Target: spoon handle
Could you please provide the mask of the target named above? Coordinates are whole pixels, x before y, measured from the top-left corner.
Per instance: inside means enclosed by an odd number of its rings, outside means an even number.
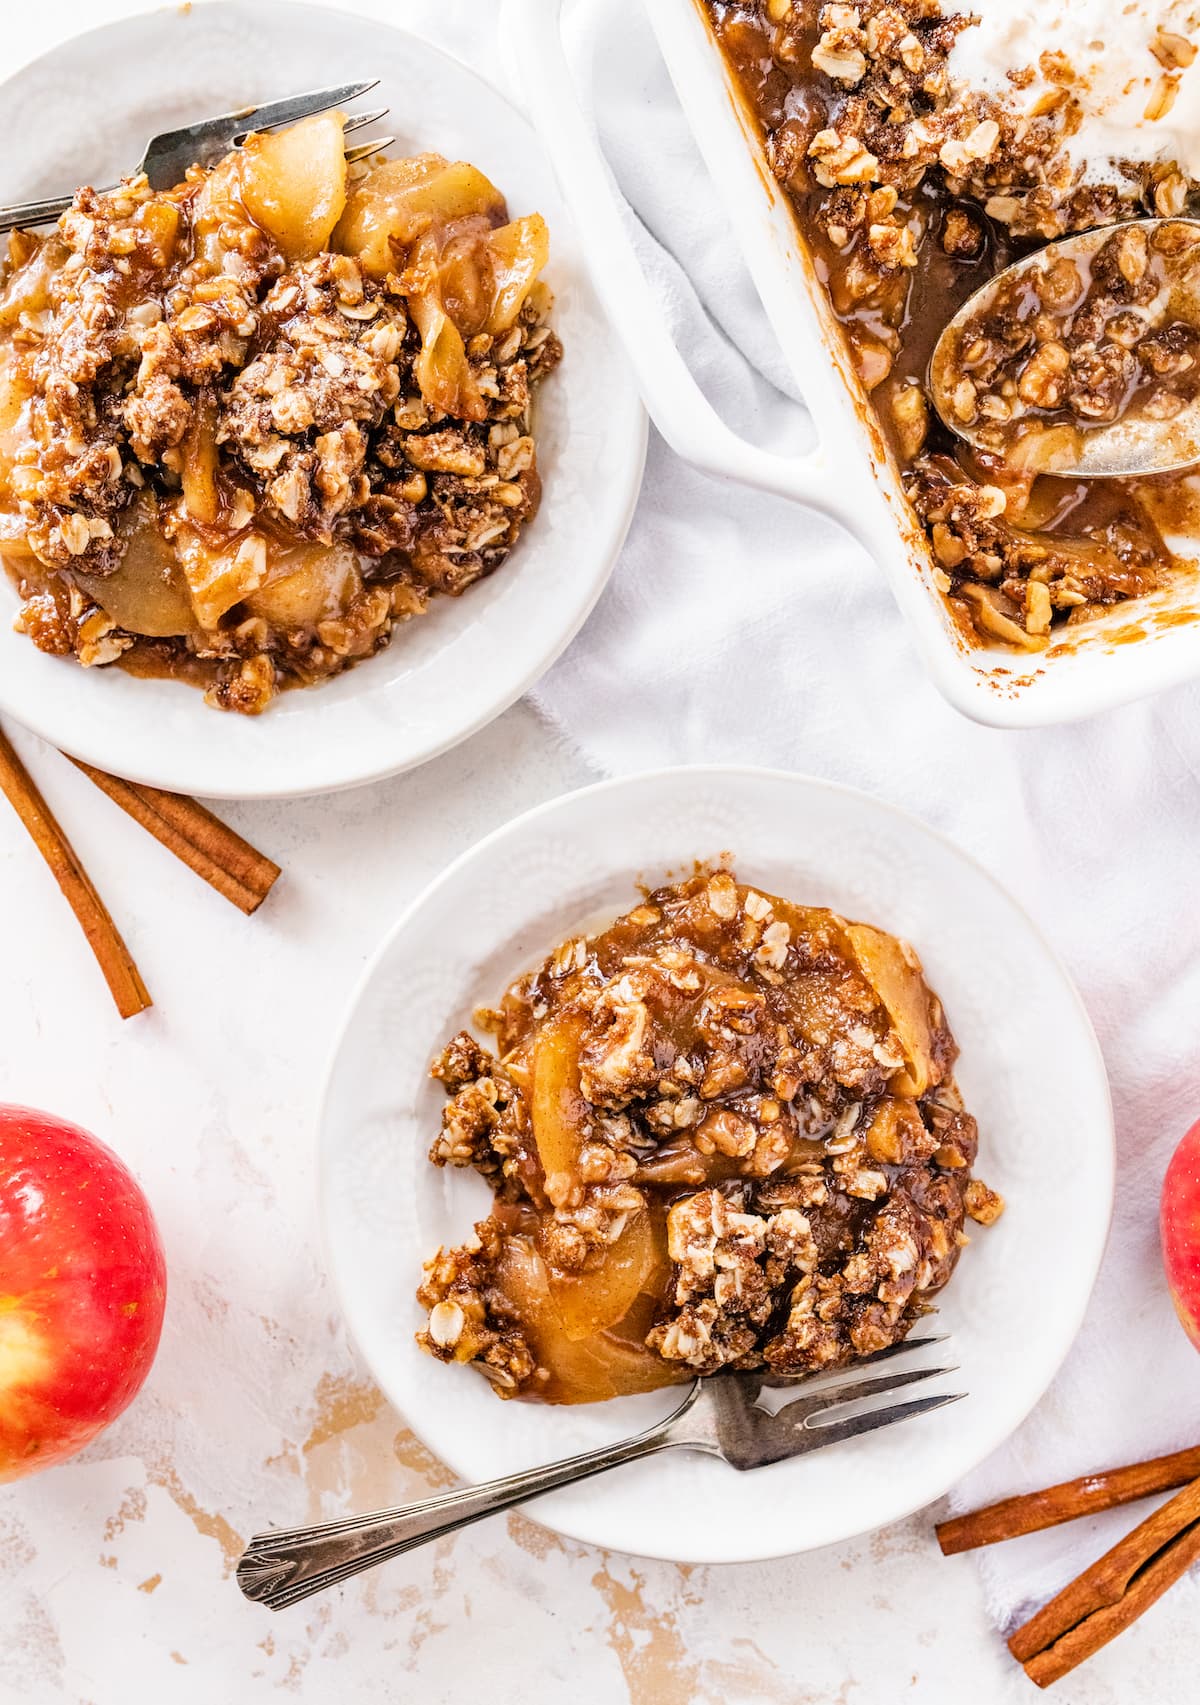
[[[686,1441],[672,1435],[672,1425],[692,1406],[701,1388],[698,1381],[682,1404],[670,1417],[643,1433],[619,1443],[479,1485],[459,1488],[394,1509],[303,1528],[272,1530],[253,1536],[237,1567],[236,1576],[242,1594],[274,1610],[284,1609],[407,1551],[531,1499]]]

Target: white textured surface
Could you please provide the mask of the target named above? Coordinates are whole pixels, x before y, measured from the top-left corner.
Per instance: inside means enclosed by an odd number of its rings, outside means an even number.
[[[923,1705],[959,1705],[964,1665],[990,1678],[991,1700],[1026,1698],[985,1620],[971,1563],[939,1559],[925,1515],[852,1546],[763,1567],[682,1570],[563,1543],[518,1514],[404,1559],[338,1594],[277,1618],[242,1602],[230,1574],[241,1539],[266,1522],[314,1519],[399,1501],[446,1484],[445,1474],[387,1406],[348,1345],[318,1254],[313,1155],[315,1107],[333,1034],[367,958],[392,917],[466,844],[522,809],[590,779],[520,707],[459,751],[412,776],[331,800],[226,808],[226,815],[287,867],[286,880],[258,918],[247,923],[153,845],[62,760],[25,735],[17,739],[116,912],[159,1003],[153,1013],[122,1027],[52,885],[12,818],[0,812],[0,916],[7,941],[0,1013],[6,1044],[5,1095],[75,1117],[110,1141],[138,1171],[159,1212],[173,1284],[163,1346],[148,1388],[128,1416],[73,1465],[0,1491],[0,1700],[5,1705],[318,1705],[415,1699],[456,1705],[483,1692],[498,1705],[537,1705],[565,1696],[596,1705],[893,1705],[916,1680]],[[1136,1686],[1184,1673],[1150,1637]],[[1160,1700],[1170,1693],[1124,1691],[1119,1702]],[[1095,1705],[1096,1695],[1062,1690],[1068,1705]]]
[[[1168,115],[1156,121],[1145,117],[1165,69],[1150,50],[1160,29],[1200,45],[1200,11],[1193,0],[974,0],[967,10],[979,20],[961,34],[950,60],[951,75],[969,86],[1006,96],[1017,111],[1026,112],[1055,85],[1038,68],[1044,53],[1064,57],[1074,72],[1072,91],[1080,101],[1083,121],[1068,145],[1070,155],[1092,180],[1110,177],[1112,161],[1176,161],[1190,177],[1200,176],[1200,62],[1180,71],[1177,97]],[[1016,90],[1009,73],[1033,71],[1028,87]]]
[[[518,708],[458,752],[409,777],[322,802],[243,806],[226,814],[287,866],[287,887],[249,924],[198,884],[38,742],[19,740],[128,935],[159,1003],[155,1012],[123,1028],[49,880],[12,818],[0,809],[3,1092],[89,1123],[135,1165],[155,1199],[171,1259],[173,1290],[162,1354],[142,1402],[77,1464],[0,1492],[0,1702],[12,1705],[394,1705],[394,1701],[672,1705],[1027,1705],[1035,1697],[988,1623],[972,1561],[939,1558],[927,1513],[858,1543],[771,1565],[682,1570],[558,1542],[520,1515],[402,1560],[341,1594],[275,1619],[242,1603],[229,1576],[239,1539],[266,1521],[328,1516],[414,1495],[445,1480],[373,1388],[347,1343],[315,1248],[314,1106],[334,1030],[370,953],[404,904],[474,838],[529,805],[591,778]],[[1095,1465],[1096,1411],[1119,1411],[1126,1438],[1151,1450],[1162,1432],[1139,1432],[1140,1399],[1168,1386],[1183,1428],[1200,1412],[1200,1363],[1158,1353],[1162,1297],[1150,1219],[1160,1153],[1195,1112],[1194,1033],[1200,990],[1181,981],[1200,956],[1194,893],[1200,694],[1189,690],[1082,729],[1023,739],[964,726],[921,682],[888,594],[826,527],[679,473],[658,445],[635,535],[588,643],[565,657],[551,684],[555,709],[599,724],[589,743],[612,768],[687,758],[786,763],[866,786],[949,829],[1027,899],[1074,968],[1098,1018],[1118,1089],[1124,1223],[1139,1227],[1136,1266],[1103,1274],[1093,1340],[1123,1316],[1146,1329],[1146,1352],[1125,1368],[1117,1351],[1094,1380],[1068,1370],[1049,1407],[1079,1470]],[[637,142],[662,168],[640,176],[642,210],[690,262],[712,261],[723,232],[651,51],[633,30],[615,97],[617,159]],[[1120,1643],[1054,1691],[1060,1705],[1181,1705],[1195,1693],[1195,1589],[1178,1588]],[[708,331],[677,271],[673,299],[706,382],[734,374],[740,416],[779,439],[785,400]],[[133,0],[46,0],[7,9],[2,54],[10,64],[129,6]],[[467,53],[492,0],[368,0],[375,16],[397,16]],[[706,600],[711,624],[689,658],[635,642],[652,587],[656,600]],[[725,245],[725,271],[703,283],[714,314],[770,362],[770,338]],[[667,669],[678,693],[669,720],[633,722],[634,696]],[[1006,1491],[1037,1476],[1039,1435],[1031,1423],[1025,1458],[1002,1466]],[[755,666],[729,670],[720,643],[733,625]],[[779,717],[763,730],[766,673]],[[836,619],[843,643],[816,644]],[[681,230],[680,198],[699,210]]]
[[[976,1232],[938,1306],[937,1328],[952,1335],[943,1356],[960,1370],[930,1389],[968,1394],[941,1413],[744,1477],[711,1458],[682,1452],[556,1494],[542,1506],[555,1528],[577,1538],[681,1562],[753,1560],[797,1552],[867,1532],[939,1497],[1023,1421],[1057,1369],[1079,1326],[1108,1231],[1112,1175],[1109,1093],[1093,1035],[1070,984],[1019,908],[975,865],[911,818],[854,793],[774,772],[698,768],[607,783],[525,816],[467,855],[438,880],[389,939],[358,996],[339,1050],[320,1139],[323,1216],[330,1262],[351,1331],[383,1388],[419,1435],[465,1479],[485,1480],[619,1441],[671,1413],[677,1392],[567,1409],[511,1404],[497,1418],[492,1390],[474,1375],[433,1362],[412,1341],[423,1317],[412,1296],[417,1268],[410,1252],[460,1244],[481,1212],[478,1181],[431,1168],[425,1156],[444,1101],[426,1066],[446,1040],[558,942],[630,908],[641,884],[653,887],[698,859],[732,854],[742,881],[887,928],[916,945],[962,1050],[957,1077],[982,1134],[978,1171],[1010,1204],[996,1228]],[[1070,1195],[1075,1212],[1064,1226],[1059,1204]]]

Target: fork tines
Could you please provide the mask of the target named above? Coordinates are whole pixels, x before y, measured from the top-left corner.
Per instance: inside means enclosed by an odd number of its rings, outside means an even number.
[[[860,1408],[865,1401],[958,1371],[954,1364],[909,1368],[883,1373],[873,1371],[877,1364],[932,1344],[945,1342],[945,1335],[929,1335],[890,1346],[852,1367],[792,1381],[765,1382],[758,1375],[735,1376],[741,1385],[740,1393],[713,1393],[718,1408],[721,1443],[727,1459],[739,1467],[757,1467],[794,1457],[928,1413],[960,1400],[965,1392],[939,1393],[881,1406]]]
[[[343,85],[311,92],[252,109],[243,115],[248,129],[237,138],[239,144],[251,130],[259,133],[281,128],[307,117],[345,105],[378,86],[378,79],[374,81]],[[346,160],[352,164],[365,160],[396,143],[394,136],[373,139],[346,149]],[[386,117],[390,109],[386,106],[364,113],[347,115],[343,124],[344,133],[348,135],[374,124]]]
[[[378,121],[386,116],[390,109],[385,106],[367,113],[351,115],[347,117],[343,125],[344,133],[349,134]]]
[[[260,132],[292,124],[304,118],[346,105],[377,87],[379,80],[374,79],[306,92],[242,110],[229,116],[239,122],[238,141],[252,131]]]
[[[345,150],[345,157],[348,162],[353,164],[369,158],[394,144],[396,137],[389,136],[384,138],[374,139],[366,143]]]
[[[957,1371],[955,1364],[942,1367],[910,1370],[890,1375],[847,1381],[822,1393],[822,1408],[812,1410],[795,1424],[815,1434],[822,1444],[853,1437],[920,1414],[928,1413],[962,1399],[966,1393],[938,1394],[846,1416],[839,1420],[826,1421],[822,1418],[831,1412],[862,1400]]]

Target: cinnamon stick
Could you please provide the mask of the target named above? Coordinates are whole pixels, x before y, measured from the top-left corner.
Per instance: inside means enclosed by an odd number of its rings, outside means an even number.
[[[1012,1497],[939,1524],[935,1530],[943,1554],[952,1555],[1047,1528],[1090,1514],[1099,1513],[1154,1494],[1174,1490],[1200,1476],[1200,1447],[1193,1447],[1140,1463],[1085,1476],[1025,1495]]]
[[[1156,1511],[1061,1592],[1009,1638],[1009,1648],[1038,1686],[1050,1686],[1125,1630],[1200,1558],[1200,1479],[1196,1479]]]
[[[122,780],[73,757],[69,760],[115,803],[206,882],[248,916],[257,911],[282,871],[206,808],[189,797]]]
[[[72,847],[6,735],[0,729],[0,785],[51,870],[82,927],[122,1018],[129,1018],[151,1006],[152,1001],[129,950]]]

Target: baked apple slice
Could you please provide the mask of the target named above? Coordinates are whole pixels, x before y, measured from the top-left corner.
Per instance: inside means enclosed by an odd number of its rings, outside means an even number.
[[[549,260],[549,232],[542,215],[534,214],[511,222],[491,232],[486,241],[486,250],[492,276],[492,304],[486,328],[492,335],[503,334],[513,326],[529,294]]]
[[[452,163],[439,155],[431,153],[379,164],[350,189],[343,214],[332,237],[334,251],[357,257],[370,277],[381,279],[404,268],[408,249],[427,232],[473,215],[484,216],[491,224],[506,218],[503,196],[479,170],[465,162]]]
[[[357,554],[347,545],[300,544],[280,548],[273,543],[269,546],[267,575],[263,585],[246,599],[248,610],[281,629],[315,629],[318,623],[343,613],[362,586]]]
[[[221,504],[218,485],[219,451],[217,439],[217,408],[215,396],[206,391],[198,400],[182,447],[183,461],[181,480],[185,511],[190,520],[205,526],[212,526],[218,521]]]
[[[859,969],[875,990],[896,1031],[905,1055],[905,1067],[893,1077],[889,1085],[894,1095],[918,1099],[943,1080],[946,1066],[946,1038],[941,1010],[925,982],[919,958],[911,947],[905,947],[896,937],[867,925],[851,923],[845,928]]]
[[[31,431],[28,405],[32,390],[29,380],[21,370],[20,353],[10,345],[0,351],[0,503],[6,511],[15,512],[18,506],[11,482],[14,467],[23,454],[36,447]]]
[[[669,1269],[663,1228],[656,1225],[648,1208],[633,1214],[618,1238],[591,1267],[576,1276],[544,1268],[557,1332],[573,1345],[588,1341],[618,1325],[645,1292],[661,1296]],[[577,1182],[587,1104],[581,1092],[579,1054],[586,1018],[569,1008],[547,1024],[534,1049],[531,1117],[534,1141],[545,1180],[553,1182],[550,1192],[556,1199],[564,1185]]]
[[[31,231],[13,231],[9,239],[7,276],[0,294],[0,330],[9,331],[19,326],[22,314],[37,314],[51,307],[51,289],[69,252],[65,243],[54,234],[44,239]]]
[[[904,1164],[913,1156],[926,1152],[926,1132],[917,1103],[908,1097],[886,1096],[875,1107],[863,1136],[867,1152],[876,1162],[898,1166]]]
[[[308,260],[325,250],[346,205],[347,168],[345,156],[344,114],[338,112],[315,115],[279,132],[249,135],[240,152],[241,198],[254,221],[271,236],[290,262]]]
[[[267,569],[268,541],[264,535],[249,528],[233,540],[214,547],[200,530],[185,524],[179,527],[174,541],[178,559],[198,625],[211,633],[233,606],[246,600],[264,584]]]
[[[582,1338],[569,1337],[557,1304],[549,1270],[529,1237],[508,1237],[496,1268],[496,1281],[520,1315],[523,1330],[538,1364],[549,1374],[549,1383],[537,1391],[541,1401],[565,1404],[592,1402],[652,1390],[680,1381],[681,1375],[640,1342],[651,1325],[652,1310],[639,1309],[628,1338],[618,1330],[601,1332]]]
[[[547,1023],[539,1036],[533,1053],[531,1119],[534,1141],[545,1179],[561,1174],[571,1181],[578,1181],[578,1164],[588,1106],[580,1086],[580,1049],[585,1023],[584,1015],[568,1008]]]
[[[195,632],[197,625],[192,603],[172,547],[161,532],[154,498],[143,492],[122,519],[121,532],[126,541],[124,553],[115,572],[105,577],[76,573],[78,584],[118,626],[133,634],[163,639]]]
[[[619,1325],[628,1316],[640,1295],[662,1296],[670,1270],[664,1225],[657,1226],[649,1207],[634,1216],[598,1266],[575,1276],[551,1272],[550,1280],[553,1299],[565,1337],[574,1343],[584,1341]]]
[[[422,348],[414,363],[414,371],[422,398],[432,407],[457,419],[481,421],[487,418],[487,406],[470,367],[462,334],[448,313],[437,290],[409,298],[409,308],[422,339]]]

